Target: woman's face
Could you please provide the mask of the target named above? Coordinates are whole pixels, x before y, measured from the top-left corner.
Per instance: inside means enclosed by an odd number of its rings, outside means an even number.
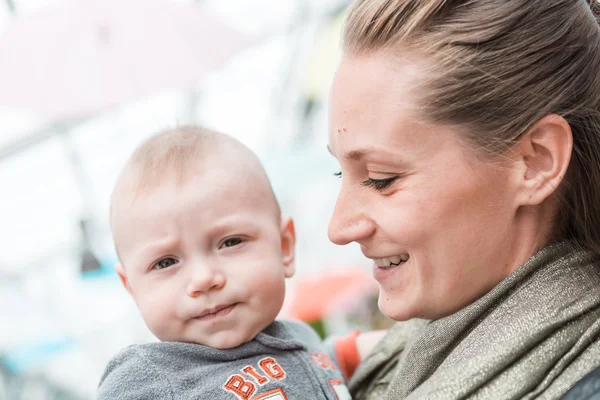
[[[414,317],[437,318],[453,313],[486,293],[528,258],[530,249],[522,250],[523,231],[515,199],[516,189],[510,164],[499,157],[493,162],[476,156],[475,151],[461,142],[459,129],[427,124],[419,117],[418,105],[413,101],[422,70],[416,62],[395,62],[393,66],[383,55],[371,55],[363,57],[346,57],[340,65],[333,84],[330,101],[329,149],[341,165],[342,185],[329,227],[329,240],[340,245],[357,242],[365,256],[374,261],[373,273],[380,286],[379,307],[384,314],[396,320],[406,320]]]

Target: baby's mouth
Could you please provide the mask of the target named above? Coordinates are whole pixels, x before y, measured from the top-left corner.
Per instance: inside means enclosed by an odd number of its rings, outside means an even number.
[[[235,303],[228,305],[220,305],[210,309],[207,309],[194,318],[201,320],[206,320],[214,318],[220,316],[224,316],[230,313],[239,303]]]

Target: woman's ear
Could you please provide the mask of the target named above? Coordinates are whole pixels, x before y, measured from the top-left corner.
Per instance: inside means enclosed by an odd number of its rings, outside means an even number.
[[[519,164],[517,180],[519,188],[518,205],[529,206],[540,204],[557,190],[566,174],[570,162],[573,145],[572,131],[567,121],[563,118],[555,114],[549,114],[534,124],[528,132],[521,137],[513,149],[516,160]]]
[[[116,263],[114,267],[115,270],[124,288],[132,295],[132,291],[127,279],[126,275],[126,271],[121,263]]]
[[[286,216],[282,216],[281,221],[281,244],[282,260],[285,271],[285,277],[289,278],[293,276],[295,272],[295,245],[296,237],[294,224],[292,219]]]

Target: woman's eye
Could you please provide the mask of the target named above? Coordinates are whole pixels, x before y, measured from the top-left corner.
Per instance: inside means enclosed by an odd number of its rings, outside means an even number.
[[[153,265],[153,269],[164,269],[169,267],[177,263],[176,259],[172,257],[165,257],[157,262]]]
[[[342,172],[340,170],[339,172],[335,172],[333,175],[339,178],[343,177],[342,176]]]
[[[382,179],[375,179],[369,178],[361,183],[364,184],[362,185],[373,188],[378,191],[384,190],[385,189],[390,186],[393,182],[399,178],[399,176],[393,176],[393,177]]]
[[[234,237],[232,238],[227,239],[221,244],[220,248],[224,248],[233,247],[239,245],[241,242],[242,244],[242,239],[238,237]]]

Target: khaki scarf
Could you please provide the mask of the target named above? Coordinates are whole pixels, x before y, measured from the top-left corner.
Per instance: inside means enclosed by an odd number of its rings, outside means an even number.
[[[397,324],[361,364],[350,382],[350,388],[355,400],[378,399],[557,399],[587,373],[600,364],[600,265],[591,254],[563,243],[543,249],[486,295],[453,315],[434,321],[415,320]]]

